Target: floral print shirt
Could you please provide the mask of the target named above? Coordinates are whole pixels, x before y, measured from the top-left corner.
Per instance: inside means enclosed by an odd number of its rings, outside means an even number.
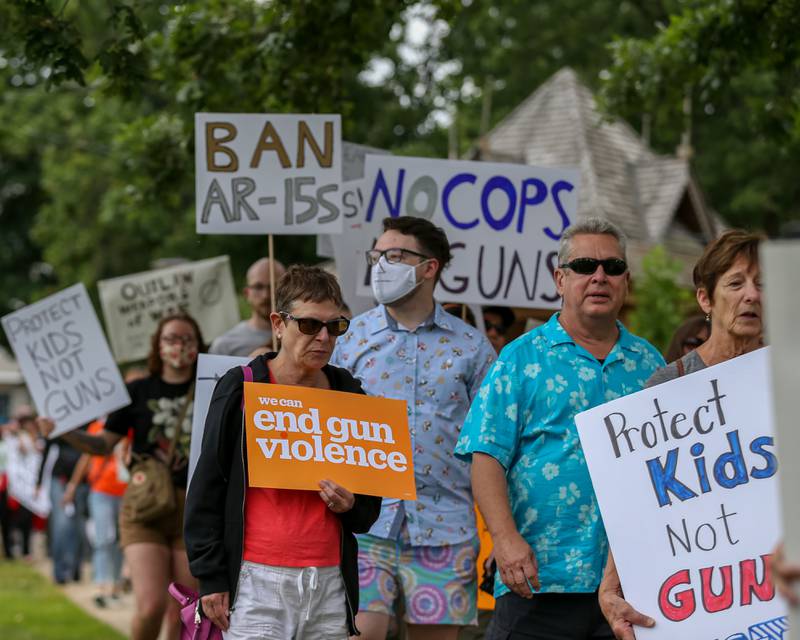
[[[470,410],[456,448],[456,456],[468,462],[475,451],[494,457],[506,470],[510,503],[517,528],[536,553],[542,592],[593,592],[598,588],[604,567],[608,543],[574,420],[576,414],[616,398],[641,390],[654,371],[665,364],[662,356],[650,343],[628,332],[618,321],[619,338],[602,363],[571,339],[554,314],[548,322],[523,335],[505,347],[484,382]],[[497,574],[495,585],[495,598],[508,591]]]
[[[380,537],[399,540],[403,523],[407,526],[411,544],[417,546],[440,546],[459,543],[473,538],[476,534],[469,464],[454,457],[453,451],[470,404],[495,357],[494,351],[484,334],[436,305],[432,316],[411,332],[400,326],[381,305],[353,319],[348,333],[338,339],[330,364],[348,369],[359,380],[369,395],[405,400],[407,404],[417,495],[416,502],[384,498],[381,515],[369,533]]]

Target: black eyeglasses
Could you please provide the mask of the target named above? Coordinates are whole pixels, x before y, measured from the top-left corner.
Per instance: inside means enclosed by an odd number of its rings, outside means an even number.
[[[617,258],[598,259],[592,258],[576,258],[569,262],[560,265],[560,268],[568,268],[580,275],[591,275],[595,273],[599,265],[602,265],[605,274],[611,276],[619,276],[623,274],[627,271],[628,267],[624,260]]]
[[[410,250],[401,248],[391,248],[384,250],[371,249],[365,252],[367,262],[369,266],[376,266],[381,256],[385,257],[386,261],[391,264],[402,262],[406,254],[415,256],[426,259],[430,259],[430,256]]]
[[[280,315],[287,319],[296,321],[300,332],[306,335],[316,335],[321,331],[323,327],[327,328],[328,334],[332,336],[338,336],[342,335],[348,330],[350,322],[347,318],[341,317],[325,322],[315,318],[302,318],[296,317],[286,312],[280,312]]]

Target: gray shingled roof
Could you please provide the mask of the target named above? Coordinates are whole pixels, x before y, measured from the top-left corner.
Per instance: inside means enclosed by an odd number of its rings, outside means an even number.
[[[593,95],[572,69],[566,68],[558,72],[525,100],[493,129],[481,138],[476,156],[482,160],[520,163],[543,166],[579,166],[582,173],[577,216],[601,215],[618,224],[641,251],[661,242],[688,259],[699,256],[705,244],[719,227],[717,217],[703,205],[702,199],[689,197],[690,216],[700,233],[689,231],[685,221],[676,220],[677,212],[692,183],[689,165],[685,159],[655,154],[626,122],[603,117],[598,110]]]

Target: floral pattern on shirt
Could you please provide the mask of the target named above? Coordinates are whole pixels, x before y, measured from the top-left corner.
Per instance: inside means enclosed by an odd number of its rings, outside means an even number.
[[[434,546],[464,542],[476,536],[475,521],[468,463],[455,458],[453,451],[470,404],[495,357],[492,347],[482,333],[444,310],[437,303],[433,316],[412,331],[399,326],[381,305],[353,319],[348,333],[339,338],[330,363],[347,369],[360,380],[365,391],[370,395],[405,400],[407,404],[417,492],[417,501],[384,500],[381,515],[369,533],[385,538],[398,539],[405,519],[412,544]]]
[[[497,459],[507,471],[509,498],[517,528],[536,553],[543,592],[591,592],[598,588],[607,552],[607,539],[574,421],[575,414],[615,398],[641,390],[652,373],[665,363],[658,351],[646,341],[630,333],[618,322],[619,339],[602,363],[573,341],[560,324],[556,313],[547,323],[520,337],[505,348],[484,382],[470,410],[456,449],[457,457],[469,461],[473,452],[485,453]],[[495,585],[495,597],[509,591],[498,576]]]

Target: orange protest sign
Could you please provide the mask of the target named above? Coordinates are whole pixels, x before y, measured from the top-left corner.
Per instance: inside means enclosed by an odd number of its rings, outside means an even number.
[[[318,481],[328,478],[355,493],[416,500],[416,493],[406,403],[402,401],[307,387],[261,383],[245,383],[244,390],[249,485],[255,487],[319,490]]]

